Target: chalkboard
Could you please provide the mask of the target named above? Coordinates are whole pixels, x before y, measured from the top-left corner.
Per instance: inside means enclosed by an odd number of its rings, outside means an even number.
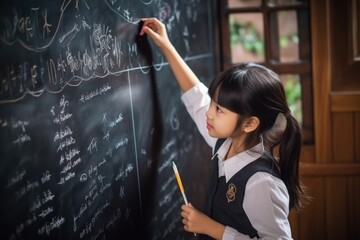
[[[0,3],[0,178],[0,227],[0,239],[191,239],[194,235],[184,232],[179,209],[183,201],[174,177],[171,162],[177,163],[189,200],[200,209],[204,209],[206,181],[211,151],[198,133],[180,99],[181,93],[165,58],[150,39],[138,35],[141,17],[156,17],[166,24],[169,37],[182,56],[203,82],[208,83],[214,75],[215,69],[212,36],[212,11],[211,0],[77,0],[49,1],[32,0],[20,1],[13,0]]]

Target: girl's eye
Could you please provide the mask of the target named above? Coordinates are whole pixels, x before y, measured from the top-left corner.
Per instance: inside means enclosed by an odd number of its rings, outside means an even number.
[[[222,112],[222,111],[219,106],[216,106],[216,111],[220,113]]]

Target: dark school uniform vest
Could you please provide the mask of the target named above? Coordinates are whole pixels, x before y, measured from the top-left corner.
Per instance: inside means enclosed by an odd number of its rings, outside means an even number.
[[[245,193],[246,183],[251,176],[257,172],[267,172],[280,179],[280,174],[274,162],[275,160],[269,155],[264,155],[246,166],[238,172],[226,183],[224,176],[218,178],[218,163],[217,154],[213,158],[213,176],[215,180],[210,187],[207,209],[207,214],[215,220],[227,226],[229,226],[235,229],[242,234],[248,235],[252,238],[255,237],[259,237],[256,230],[251,224],[243,208],[243,201]],[[219,139],[215,147],[215,154],[220,146],[226,139]],[[210,237],[201,235],[200,239],[211,239]]]

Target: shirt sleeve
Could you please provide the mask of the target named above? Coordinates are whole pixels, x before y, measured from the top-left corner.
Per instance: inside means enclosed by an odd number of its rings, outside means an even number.
[[[250,238],[250,236],[239,233],[237,230],[228,226],[226,226],[223,235],[222,240],[244,240],[257,239],[256,237],[254,238]]]
[[[288,219],[289,209],[289,197],[287,189],[284,183],[279,179],[268,173],[262,172],[257,172],[249,179],[246,187],[243,205],[245,213],[246,213],[252,225],[258,232],[259,237],[263,239],[292,239],[290,224]]]
[[[181,98],[188,112],[195,123],[200,133],[209,146],[214,147],[216,139],[209,136],[208,131],[206,127],[206,111],[208,110],[211,100],[208,94],[208,88],[204,84],[200,82],[200,83],[196,85],[183,94]]]

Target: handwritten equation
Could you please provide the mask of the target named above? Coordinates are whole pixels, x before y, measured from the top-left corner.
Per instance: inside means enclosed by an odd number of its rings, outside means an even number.
[[[158,9],[157,16],[167,25],[170,37],[173,31],[179,31],[175,28],[180,22],[187,21],[191,24],[194,19],[186,15],[182,18],[190,18],[182,21],[178,4],[172,6],[164,1],[128,1],[104,0],[102,12],[113,16],[107,20],[102,17],[94,17],[92,13],[99,6],[89,1],[65,0],[57,8],[54,3],[41,5],[37,3],[29,4],[29,8],[19,10],[14,7],[8,10],[12,13],[1,19],[0,41],[4,50],[22,49],[29,54],[17,59],[5,62],[0,71],[0,104],[19,100],[26,94],[31,94],[37,96],[44,91],[59,93],[66,85],[77,86],[83,81],[87,81],[96,78],[102,78],[113,75],[118,75],[125,71],[140,68],[147,74],[149,66],[144,62],[134,38],[136,37],[139,31],[138,26],[143,13],[138,11],[138,6],[145,7],[153,5]],[[186,55],[190,55],[188,26],[184,25],[180,29],[184,38],[183,43],[186,47]],[[156,53],[154,65],[158,69],[162,67],[163,59],[160,53]],[[118,16],[120,16],[123,21],[118,21]]]

